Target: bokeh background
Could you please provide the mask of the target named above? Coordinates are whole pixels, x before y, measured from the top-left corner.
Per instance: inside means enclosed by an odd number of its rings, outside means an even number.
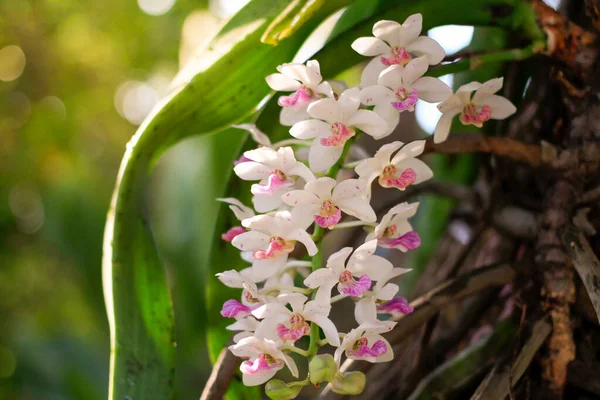
[[[216,33],[220,24],[248,1],[244,0],[0,0],[0,399],[104,399],[107,393],[109,336],[102,293],[101,262],[104,222],[119,163],[127,141],[157,101],[168,92],[171,80],[199,46]],[[203,216],[193,215],[207,179],[195,162],[205,156],[206,141],[191,139],[176,146],[164,155],[154,172],[150,198],[157,242],[172,282],[186,282],[174,288],[178,339],[177,398],[197,399],[210,370],[203,334],[204,309],[193,306],[202,303],[204,278],[197,265],[201,257],[197,228],[191,222]],[[451,54],[471,43],[473,27],[449,27],[429,31]],[[436,106],[419,105],[415,114],[422,130],[431,133],[436,122]]]

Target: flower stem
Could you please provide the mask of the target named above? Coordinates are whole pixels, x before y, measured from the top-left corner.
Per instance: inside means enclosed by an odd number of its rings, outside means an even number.
[[[339,294],[331,298],[330,303],[332,304],[341,300],[347,297],[347,296],[343,294]]]
[[[301,140],[297,139],[287,139],[273,144],[273,149],[277,149],[284,146],[294,145],[305,146],[307,147],[311,145],[312,141]]]
[[[293,382],[287,383],[288,388],[289,387],[298,386],[307,386],[310,382],[310,378],[307,374],[307,376],[304,380],[300,381]]]
[[[307,295],[312,293],[313,290],[309,288],[304,289],[302,288],[292,286],[284,285],[276,285],[261,289],[259,292],[261,294],[265,294],[269,293],[273,291],[288,291],[300,293],[305,294]]]
[[[280,347],[280,350],[285,351],[285,350],[293,352],[301,355],[304,357],[309,357],[309,355],[310,355],[308,350],[304,350],[294,346],[284,346]]]
[[[543,43],[534,43],[533,44],[524,48],[512,49],[495,52],[490,52],[472,56],[456,62],[448,63],[432,69],[430,71],[427,75],[429,76],[436,77],[475,69],[479,67],[490,63],[522,60],[530,57],[539,52],[539,49],[543,49]]]
[[[353,221],[342,223],[337,224],[330,229],[342,229],[355,227],[360,226],[369,226],[374,227],[378,225],[376,223],[372,223],[366,222],[359,220],[355,221]]]

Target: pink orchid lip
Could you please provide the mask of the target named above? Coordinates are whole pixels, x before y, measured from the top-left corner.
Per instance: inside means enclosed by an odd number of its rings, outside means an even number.
[[[221,316],[228,318],[241,318],[247,316],[251,314],[252,309],[236,300],[232,299],[226,301],[223,305],[221,312]]]
[[[391,105],[400,112],[405,111],[414,111],[417,102],[419,98],[418,96],[418,92],[415,88],[407,97],[406,95],[406,91],[404,87],[396,89],[395,93],[402,100],[397,102],[392,102]]]
[[[482,127],[484,122],[488,121],[491,117],[492,113],[492,109],[487,105],[481,106],[481,111],[477,112],[477,108],[475,104],[471,102],[464,107],[459,119],[463,125],[473,125],[480,128]]]
[[[341,220],[342,215],[340,209],[334,206],[335,210],[330,210],[334,212],[333,214],[324,216],[320,215],[314,215],[314,219],[317,224],[318,225],[323,228],[328,228],[334,226]]]
[[[377,341],[369,348],[367,339],[363,337],[356,342],[353,349],[348,351],[349,356],[358,358],[371,357],[375,358],[380,356],[384,354],[387,350],[387,346],[385,342],[381,340]]]
[[[342,123],[336,122],[331,125],[330,132],[333,134],[326,137],[320,139],[321,145],[326,146],[332,146],[339,147],[343,146],[346,142],[348,140],[356,134],[355,130],[347,127]]]
[[[276,369],[281,369],[285,363],[281,360],[278,360],[267,354],[260,354],[257,359],[253,362],[245,361],[241,364],[240,369],[241,372],[246,375],[255,375],[269,370]]]
[[[390,51],[390,55],[387,57],[381,56],[380,59],[381,63],[387,66],[396,65],[405,65],[409,63],[412,59],[412,58],[408,53],[404,47],[393,46]]]
[[[395,177],[392,173],[385,170],[382,174],[379,179],[381,186],[391,188],[389,187],[394,187],[400,190],[404,190],[416,181],[416,172],[411,168],[407,168],[399,177]],[[394,167],[395,171],[395,166],[389,166],[385,168]]]
[[[384,247],[405,249],[406,250],[412,250],[418,248],[421,244],[421,240],[419,235],[416,232],[412,231],[405,234],[395,238],[391,237],[384,237],[378,239],[378,243]]]
[[[310,103],[313,99],[312,90],[302,85],[302,87],[291,95],[289,96],[280,96],[278,100],[278,105],[282,107],[293,107],[297,105],[305,104]]]
[[[259,250],[255,251],[253,255],[254,259],[259,260],[267,259],[271,260],[280,256],[286,253],[290,253],[294,249],[295,243],[293,242],[286,242],[283,238],[272,236],[267,250]]]
[[[294,342],[304,336],[309,334],[310,327],[303,317],[299,313],[295,313],[291,315],[289,320],[290,326],[289,328],[283,324],[278,324],[276,330],[278,335],[282,340],[287,341],[294,341]]]
[[[385,303],[377,305],[377,309],[378,313],[389,314],[408,314],[413,313],[414,309],[408,302],[406,298],[400,296],[395,298]]]
[[[354,297],[359,297],[363,295],[366,291],[370,289],[372,281],[369,276],[365,274],[361,276],[358,280],[355,280],[350,271],[344,270],[340,276],[338,287],[338,291],[342,294]]]
[[[257,195],[271,195],[275,194],[278,190],[284,187],[288,187],[294,185],[294,180],[286,176],[282,171],[273,169],[268,177],[267,184],[253,184],[251,187],[251,193]]]
[[[245,228],[244,228],[240,226],[236,226],[231,228],[226,232],[221,235],[222,240],[229,242],[230,242],[236,237],[241,234],[246,232]]]

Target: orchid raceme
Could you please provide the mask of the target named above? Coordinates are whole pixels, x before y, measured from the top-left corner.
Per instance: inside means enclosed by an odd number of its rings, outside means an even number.
[[[485,122],[491,119],[501,120],[510,116],[516,112],[516,107],[507,99],[501,96],[494,94],[502,88],[503,78],[494,78],[482,84],[478,82],[472,82],[459,87],[454,95],[451,96],[446,100],[437,106],[442,115],[435,129],[434,136],[434,142],[439,143],[444,142],[447,138],[449,134],[453,118],[458,114],[460,122],[464,125],[472,125],[481,128]]]
[[[429,167],[422,161],[415,157],[421,155],[424,149],[425,141],[415,141],[405,145],[401,142],[396,141],[382,146],[377,152],[373,158],[366,159],[355,168],[356,172],[360,178],[365,179],[370,190],[371,183],[377,178],[380,185],[386,188],[395,188],[401,190],[405,190],[408,186],[418,184],[431,178],[434,174]]]
[[[331,85],[327,82],[322,82],[319,64],[316,60],[310,60],[305,65],[301,64],[285,64],[276,68],[280,73],[270,75],[266,77],[267,83],[273,90],[287,92],[293,92],[290,96],[279,96],[278,103],[282,108],[280,115],[280,124],[286,126],[290,126],[298,122],[308,119],[307,107],[311,103],[324,97],[333,97],[334,94]]]
[[[400,65],[393,65],[381,72],[376,85],[368,86],[361,90],[361,102],[368,106],[374,105],[374,111],[387,121],[390,133],[399,124],[400,114],[404,111],[414,111],[416,103],[420,99],[432,103],[446,100],[452,93],[451,88],[437,78],[423,76],[429,66],[425,55],[412,60],[404,67]]]
[[[290,134],[299,139],[314,139],[310,149],[309,158],[309,167],[315,172],[325,172],[330,168],[340,159],[346,142],[357,134],[356,128],[377,139],[384,137],[388,131],[387,123],[373,111],[359,109],[360,105],[360,89],[352,88],[344,91],[337,100],[329,98],[319,100],[311,104],[308,108],[308,113],[312,119],[296,123],[290,130]]]
[[[265,147],[253,150],[245,152],[244,155],[249,161],[237,164],[234,168],[234,172],[242,179],[252,181],[259,180],[259,184],[252,185],[251,191],[254,196],[253,201],[255,209],[259,212],[266,212],[274,210],[282,205],[281,198],[282,194],[292,189],[296,182],[296,178],[301,178],[305,181],[308,182],[314,179],[314,175],[303,163],[296,161],[292,147],[283,147],[277,150]]]
[[[402,203],[381,211],[379,223],[373,206],[389,203],[387,199],[373,199],[372,184],[376,180],[381,187],[402,190],[432,178],[433,172],[419,157],[424,153],[425,141],[378,143],[374,155],[361,145],[399,132],[400,113],[413,111],[418,100],[435,103],[443,113],[435,133],[435,142],[446,140],[452,118],[459,114],[462,124],[480,126],[490,118],[505,118],[514,112],[514,106],[506,99],[495,94],[502,87],[502,79],[494,79],[483,84],[475,82],[462,86],[455,92],[439,79],[425,76],[429,66],[440,62],[445,54],[438,43],[422,35],[422,16],[414,13],[403,22],[381,21],[373,26],[373,36],[356,39],[351,47],[362,55],[374,57],[362,72],[361,86],[333,91],[330,83],[323,80],[318,62],[282,64],[265,80],[272,89],[287,93],[278,98],[280,124],[290,127],[290,137],[272,143],[270,132],[262,132],[253,124],[236,125],[248,131],[258,148],[245,152],[235,163],[234,172],[241,179],[255,182],[248,193],[236,193],[248,204],[251,194],[253,209],[234,197],[217,199],[228,204],[241,224],[229,229],[221,238],[241,251],[240,265],[225,266],[217,276],[224,285],[242,290],[239,298],[226,300],[220,315],[234,320],[226,328],[235,333],[230,351],[245,359],[240,367],[245,385],[258,385],[266,382],[287,365],[292,375],[300,380],[287,383],[275,378],[265,386],[271,399],[295,398],[303,385],[327,383],[338,394],[359,394],[366,383],[360,372],[346,373],[340,370],[343,357],[375,363],[390,361],[393,357],[392,347],[384,337],[397,323],[387,320],[414,312],[411,304],[400,293],[396,278],[411,270],[394,264],[382,256],[391,248],[406,252],[419,248],[421,240],[409,221],[416,214],[419,203]],[[329,255],[326,262],[321,251],[324,236],[334,231],[362,226],[367,232],[357,239],[365,242],[358,247],[326,248]],[[334,304],[339,300],[354,305],[353,315],[358,326],[344,333],[333,321]],[[301,378],[291,355],[308,358],[310,375]],[[336,348],[333,356],[318,351],[327,344]],[[369,135],[358,145],[353,142],[362,133]]]
[[[367,65],[363,71],[361,81],[361,88],[376,84],[379,76],[383,70],[392,65],[406,66],[414,57],[425,56],[430,66],[440,63],[445,55],[443,48],[434,40],[426,36],[419,36],[422,29],[422,14],[415,14],[408,17],[403,24],[393,21],[380,21],[375,24],[372,30],[374,37],[363,37],[355,40],[352,44],[352,48],[361,55],[374,57]]]
[[[313,218],[315,223],[321,227],[328,228],[335,226],[340,220],[343,212],[366,222],[372,222],[376,221],[376,216],[366,197],[366,189],[364,181],[357,179],[349,179],[339,183],[334,179],[327,177],[323,177],[307,183],[303,190],[294,190],[286,193],[281,197],[285,203],[294,208],[292,212],[296,214],[298,218],[303,218],[310,225]]]
[[[411,225],[407,220],[416,214],[419,203],[403,203],[397,205],[390,209],[386,215],[382,217],[381,222],[377,225],[372,233],[367,236],[366,241],[377,239],[378,245],[385,248],[393,248],[398,249],[404,252],[415,249],[420,246],[421,240],[418,234],[414,232]]]

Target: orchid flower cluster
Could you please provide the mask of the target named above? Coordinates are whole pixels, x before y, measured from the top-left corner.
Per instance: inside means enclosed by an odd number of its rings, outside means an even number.
[[[391,21],[380,21],[373,26],[373,37],[358,38],[352,45],[354,51],[371,58],[363,71],[360,86],[346,89],[337,84],[323,80],[317,60],[282,65],[265,80],[273,90],[290,93],[279,97],[280,121],[294,138],[275,144],[252,124],[237,126],[249,131],[259,147],[245,152],[235,164],[234,172],[241,179],[255,182],[251,187],[253,208],[233,198],[218,199],[229,204],[240,223],[221,236],[241,251],[241,257],[252,265],[240,271],[231,270],[216,274],[226,286],[242,289],[241,298],[226,301],[220,314],[236,321],[227,328],[236,332],[230,352],[244,359],[240,367],[245,385],[260,385],[267,382],[267,394],[274,399],[295,398],[304,385],[329,382],[333,391],[343,394],[359,394],[365,385],[365,376],[359,372],[342,373],[340,368],[343,357],[375,363],[390,361],[393,357],[391,345],[382,335],[395,327],[394,319],[414,311],[405,298],[397,295],[399,287],[390,281],[410,270],[393,266],[391,262],[376,254],[378,247],[406,252],[416,249],[422,242],[408,220],[417,213],[418,203],[401,203],[391,208],[379,221],[371,205],[371,188],[375,180],[383,188],[402,190],[432,178],[434,172],[418,157],[423,153],[425,141],[419,140],[404,144],[398,141],[383,144],[374,156],[349,164],[343,164],[356,137],[363,133],[379,141],[395,131],[403,112],[413,112],[418,99],[437,104],[443,114],[435,130],[434,142],[446,141],[452,120],[457,114],[462,124],[481,127],[486,120],[507,118],[516,108],[506,99],[495,94],[502,87],[502,77],[484,83],[472,82],[459,88],[455,93],[440,79],[424,76],[430,66],[439,64],[445,56],[443,48],[428,36],[421,36],[422,16],[415,13],[402,24]],[[362,225],[369,233],[359,248],[346,247],[332,254],[321,268],[320,243],[325,231]],[[354,301],[354,316],[358,326],[346,333],[340,332],[330,317],[332,304],[347,297]],[[294,377],[300,378],[292,353],[309,359],[308,378],[289,383],[270,378],[286,367]],[[355,177],[341,179],[339,172],[341,168],[354,169]],[[333,354],[316,354],[325,344],[337,348]],[[311,337],[308,349],[296,345],[305,336]]]

